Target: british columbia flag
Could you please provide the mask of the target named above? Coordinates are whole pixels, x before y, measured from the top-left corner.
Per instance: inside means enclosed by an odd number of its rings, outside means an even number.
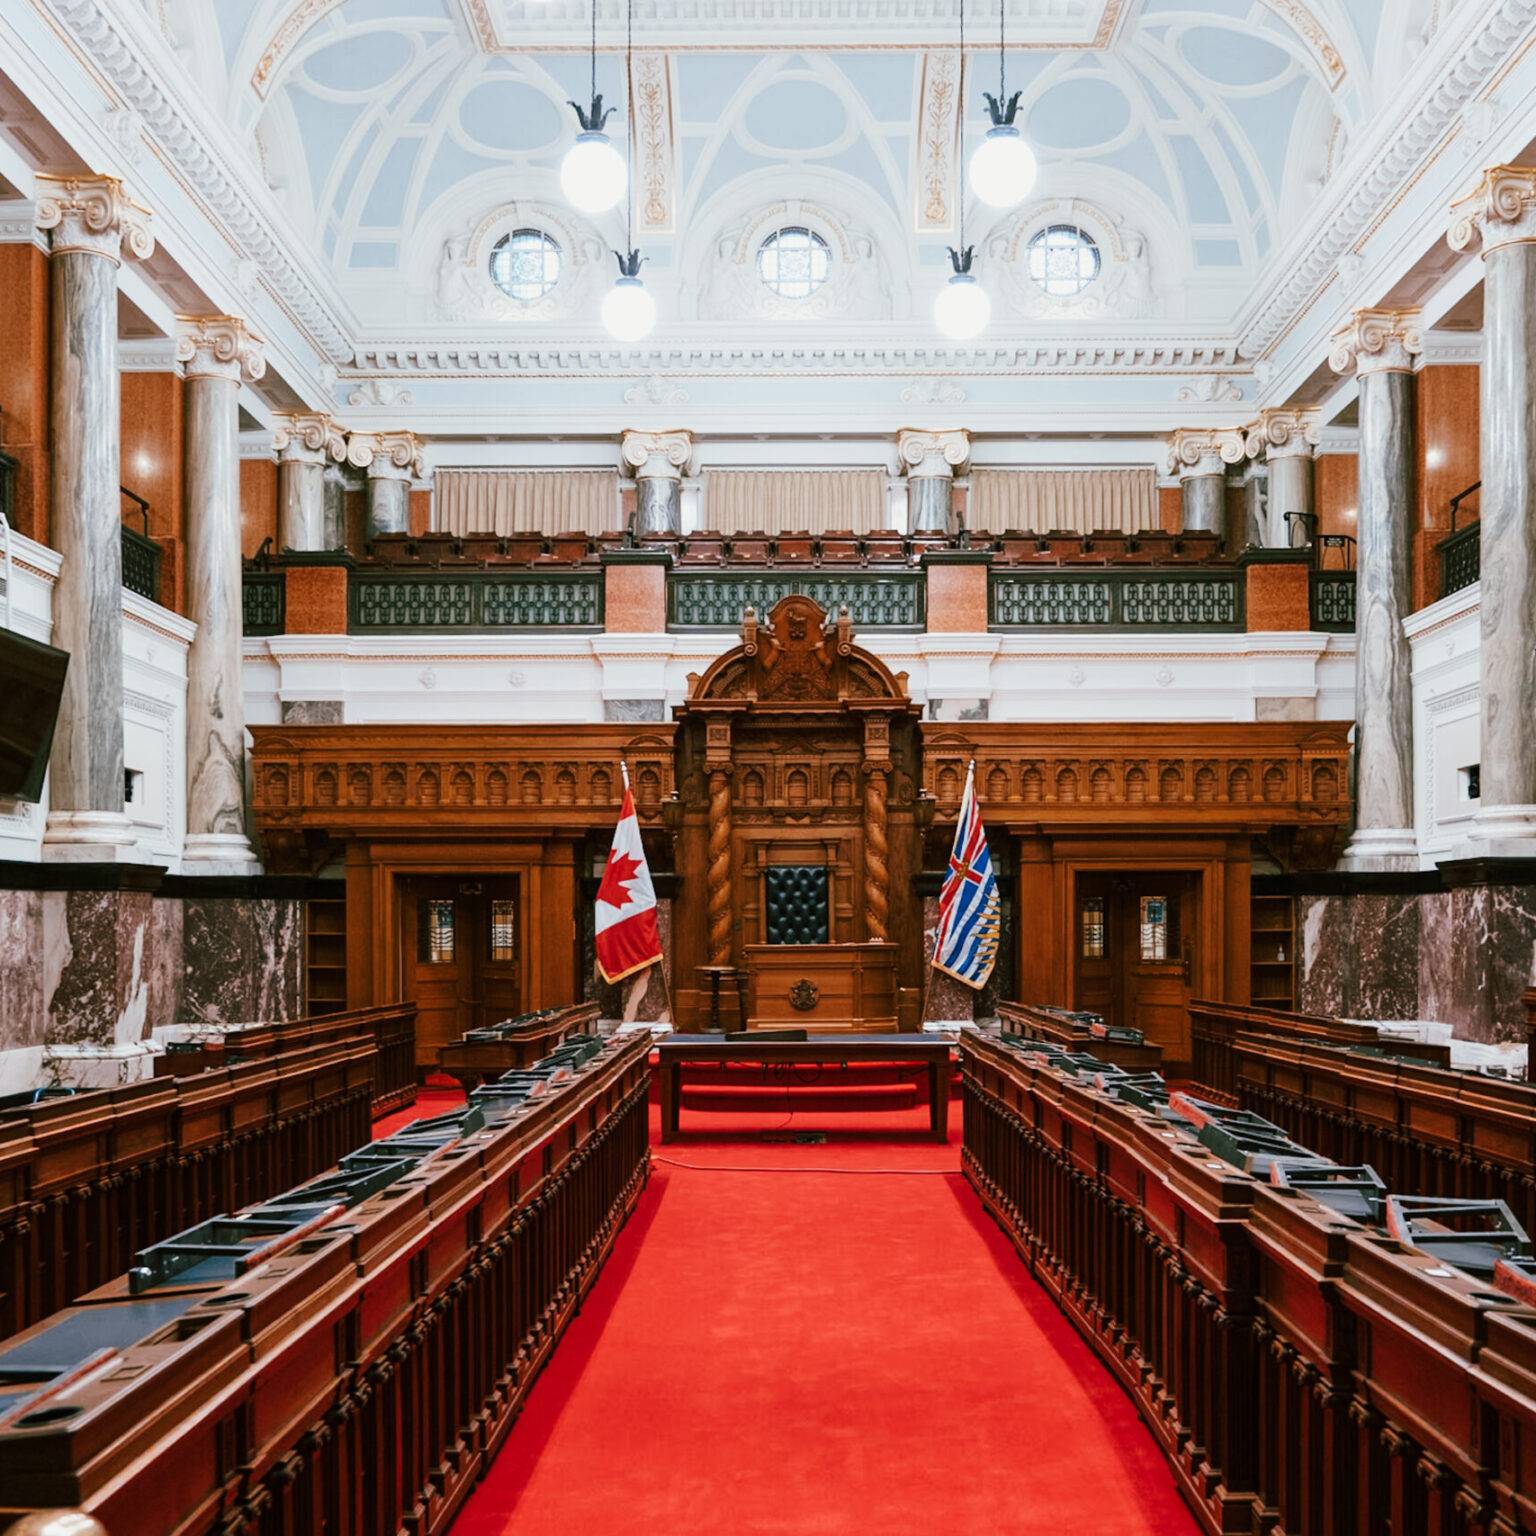
[[[974,790],[974,760],[968,770],[949,866],[939,897],[939,915],[932,965],[977,990],[985,984],[994,969],[1000,934],[1000,908],[998,892]]]

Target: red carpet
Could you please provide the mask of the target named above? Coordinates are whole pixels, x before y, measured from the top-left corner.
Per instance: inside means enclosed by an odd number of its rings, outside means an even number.
[[[948,1147],[918,1139],[926,1111],[840,1116],[812,1107],[793,1116],[786,1133],[814,1124],[836,1132],[826,1145],[764,1145],[747,1128],[783,1125],[788,1116],[687,1114],[682,1127],[710,1132],[655,1151],[654,1177],[585,1307],[565,1337],[491,1470],[452,1529],[452,1536],[650,1536],[874,1536],[1099,1533],[1181,1536],[1196,1531],[1161,1457],[1125,1397],[1028,1274],[958,1174],[958,1107]]]

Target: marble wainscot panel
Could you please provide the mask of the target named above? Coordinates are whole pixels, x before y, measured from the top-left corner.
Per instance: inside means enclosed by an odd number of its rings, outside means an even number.
[[[1420,944],[1423,898],[1417,894],[1371,893],[1302,896],[1298,902],[1301,947],[1297,1005],[1306,1012],[1372,1019],[1416,1019],[1426,1016],[1420,1002]]]
[[[588,997],[598,1002],[603,1020],[620,1020],[620,1028],[647,1027],[656,1033],[668,1033],[673,1025],[671,990],[673,983],[673,900],[668,897],[659,897],[657,908],[658,931],[663,951],[662,963],[639,974],[641,985],[637,994],[631,998],[629,980],[614,985],[605,982],[596,966],[595,943],[590,951],[592,958]],[[588,903],[585,924],[589,937],[593,926],[592,906]]]
[[[146,891],[67,891],[42,892],[41,956],[47,1044],[70,1046],[108,1046],[141,1041],[147,1034],[150,1021],[151,977],[156,971],[151,952],[155,931],[152,895]]]
[[[941,971],[932,968],[939,916],[938,897],[934,895],[923,897],[923,951],[925,964],[926,1004],[921,1024],[926,1030],[972,1025],[976,1019],[995,1013],[995,1006],[989,1006],[988,996],[992,983],[980,993]]]
[[[18,1092],[39,1082],[45,1035],[44,977],[42,963],[42,894],[34,891],[0,890],[0,1093]]]
[[[1311,1013],[1338,1016],[1345,1010],[1348,979],[1349,940],[1348,935],[1348,898],[1328,895],[1304,895],[1297,898],[1296,920],[1301,938],[1297,980],[1299,1010]]]
[[[302,1013],[303,903],[298,899],[188,896],[184,900],[180,1007],[173,1017],[181,1021],[210,1023],[275,1020],[297,1017]]]

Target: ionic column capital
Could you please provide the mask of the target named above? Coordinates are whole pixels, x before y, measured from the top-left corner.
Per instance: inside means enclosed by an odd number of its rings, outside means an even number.
[[[1239,463],[1246,456],[1243,432],[1235,429],[1178,429],[1169,437],[1166,461],[1166,472],[1183,480],[1199,476],[1224,475],[1227,466]]]
[[[1354,372],[1363,377],[1375,373],[1413,371],[1413,357],[1423,350],[1419,311],[1368,308],[1354,311],[1348,323],[1334,332],[1330,342],[1330,365],[1337,374]]]
[[[1255,459],[1262,453],[1268,461],[1286,457],[1310,457],[1319,440],[1317,412],[1287,408],[1266,408],[1260,412],[1259,419],[1247,430],[1245,444],[1247,454]]]
[[[656,431],[626,430],[621,438],[621,457],[623,464],[632,470],[637,477],[680,479],[692,455],[693,449],[693,435],[686,430]]]
[[[408,480],[418,478],[423,474],[422,446],[416,434],[404,430],[372,433],[352,433],[348,440],[346,458],[354,467],[366,470],[369,478],[376,479]]]
[[[254,382],[263,376],[266,366],[264,344],[239,317],[219,315],[204,317],[179,317],[175,357],[185,365],[186,377],[190,379],[211,378],[234,382]]]
[[[127,197],[120,180],[107,176],[37,176],[36,227],[50,233],[50,250],[55,254],[74,251],[102,256],[118,264],[126,256],[143,260],[154,253],[151,211]]]
[[[321,414],[281,415],[274,418],[273,450],[280,461],[324,465],[327,461],[342,462],[347,454],[346,439],[330,415]]]
[[[1466,251],[1480,245],[1483,255],[1504,245],[1536,242],[1536,167],[1500,165],[1485,170],[1473,190],[1451,204],[1448,242],[1455,251]]]
[[[971,449],[970,434],[964,429],[937,430],[901,429],[897,436],[898,456],[904,471],[910,477],[931,477],[952,478],[956,469],[968,461]]]

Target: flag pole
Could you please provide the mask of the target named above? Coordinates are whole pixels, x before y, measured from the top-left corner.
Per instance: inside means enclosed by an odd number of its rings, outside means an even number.
[[[934,936],[934,947],[926,968],[919,1025],[922,1030],[928,1021],[926,1017],[931,993],[932,974],[937,962],[942,922],[942,911],[935,923]],[[961,808],[963,814],[966,794],[973,791],[975,760],[973,755],[969,760],[965,785],[962,791]]]

